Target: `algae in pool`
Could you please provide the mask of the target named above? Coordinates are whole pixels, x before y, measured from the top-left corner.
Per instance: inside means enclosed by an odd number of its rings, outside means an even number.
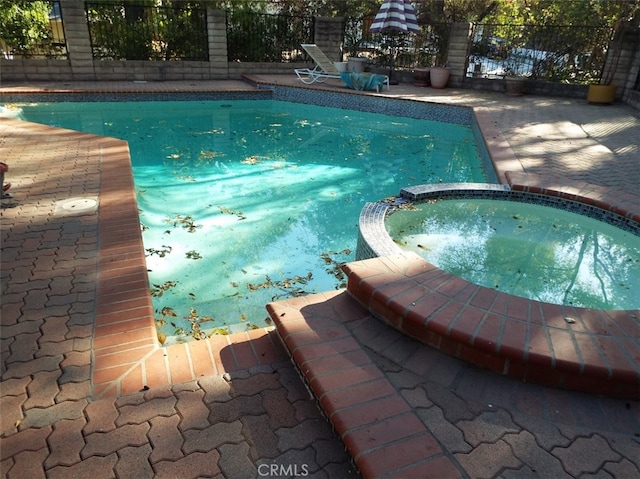
[[[231,332],[264,325],[266,303],[283,298],[336,289],[345,286],[339,264],[354,259],[359,214],[365,202],[389,196],[408,184],[447,182],[483,182],[487,180],[471,129],[465,126],[269,100],[225,101],[75,103],[24,105],[25,119],[127,140],[129,144],[156,319],[162,338],[176,336],[187,339],[215,332]]]
[[[385,226],[390,235],[401,248],[415,252],[437,267],[476,284],[503,291],[514,295],[551,303],[601,309],[637,309],[640,305],[640,237],[605,223],[574,213],[550,207],[521,202],[478,199],[455,199],[416,204],[414,210],[399,210],[388,216]]]

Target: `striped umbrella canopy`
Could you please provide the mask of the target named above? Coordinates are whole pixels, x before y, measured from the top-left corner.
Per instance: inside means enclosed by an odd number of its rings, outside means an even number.
[[[381,6],[369,30],[374,33],[382,33],[391,31],[408,32],[415,32],[419,31],[418,24],[414,9],[409,0],[385,0]]]

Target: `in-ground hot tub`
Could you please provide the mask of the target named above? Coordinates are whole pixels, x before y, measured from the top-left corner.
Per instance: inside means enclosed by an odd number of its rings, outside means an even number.
[[[569,204],[539,195],[521,195],[509,191],[493,194],[444,196],[394,209],[386,218],[386,228],[395,243],[404,251],[413,251],[435,266],[476,284],[538,301],[589,308],[622,310],[640,308],[640,237],[628,229],[618,228],[619,219],[597,214],[593,209],[580,204]]]
[[[512,377],[570,388],[615,395],[636,397],[640,382],[640,313],[639,309],[640,227],[637,216],[621,213],[614,207],[603,208],[596,202],[549,189],[533,192],[504,185],[472,184],[419,185],[401,190],[401,195],[365,205],[361,213],[357,257],[362,263],[347,266],[350,293],[376,316],[408,334],[449,354]],[[537,283],[534,293],[507,290],[507,286],[523,286],[531,291],[529,283]],[[477,276],[488,268],[485,285]],[[429,262],[443,259],[444,270]],[[536,260],[545,261],[530,271]],[[512,239],[505,239],[502,233],[511,233]],[[550,291],[559,285],[554,297]]]

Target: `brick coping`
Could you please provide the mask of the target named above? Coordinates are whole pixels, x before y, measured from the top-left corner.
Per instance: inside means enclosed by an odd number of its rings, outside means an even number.
[[[357,304],[345,291],[341,290],[271,303],[266,307],[300,374],[313,393],[364,478],[383,477],[387,478],[420,477],[427,479],[439,479],[445,477],[459,477],[463,475],[412,408],[370,358],[348,329],[348,325],[357,323],[370,315],[368,311]]]
[[[96,315],[93,339],[92,382],[94,398],[124,395],[148,388],[190,381],[203,376],[248,369],[270,364],[284,356],[281,345],[272,328],[265,328],[163,347],[158,342],[148,278],[128,146],[125,141],[107,138],[99,140],[100,162],[102,178],[99,199],[98,238],[98,258],[96,296]],[[87,142],[97,137],[86,134]]]
[[[640,390],[640,347],[635,339],[640,337],[639,311],[605,311],[548,304],[514,296],[470,283],[433,266],[414,253],[403,253],[354,262],[343,266],[348,278],[348,293],[376,317],[416,339],[445,353],[503,375],[551,386],[617,397],[637,398]]]
[[[353,333],[371,317],[382,318],[387,323],[443,352],[502,374],[551,385],[637,398],[640,385],[637,365],[629,361],[629,355],[637,354],[637,345],[623,333],[613,337],[601,331],[585,331],[584,327],[600,327],[607,318],[591,314],[582,315],[574,326],[564,322],[564,309],[542,306],[537,313],[520,299],[469,284],[430,265],[414,254],[382,257],[350,263],[343,267],[349,278],[348,289],[269,303],[267,309],[298,371],[343,442],[364,478],[422,477],[427,478],[462,477],[457,465],[443,450],[437,439],[371,358]],[[628,356],[618,347],[627,346]]]

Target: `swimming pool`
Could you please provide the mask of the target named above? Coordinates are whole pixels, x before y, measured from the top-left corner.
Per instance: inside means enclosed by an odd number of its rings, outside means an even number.
[[[223,332],[262,326],[265,317],[264,304],[281,298],[343,287],[345,282],[338,264],[354,259],[359,213],[365,202],[396,193],[400,187],[417,182],[488,181],[471,127],[455,124],[267,100],[223,101],[174,102],[54,103],[23,106],[25,119],[122,139],[129,142],[156,318],[164,335],[181,337],[200,336],[204,330]]]

